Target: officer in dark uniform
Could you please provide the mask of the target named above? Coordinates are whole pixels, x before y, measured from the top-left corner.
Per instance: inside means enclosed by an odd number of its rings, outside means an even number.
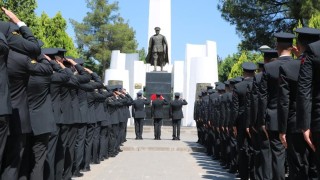
[[[111,127],[111,120],[109,111],[107,105],[106,100],[103,102],[105,114],[105,121],[104,119],[101,123],[100,140],[100,147],[99,156],[99,160],[102,161],[105,159],[108,159],[108,152],[110,135]],[[106,89],[103,89],[102,93],[105,97],[106,99],[113,96],[112,90],[105,86]]]
[[[232,102],[233,106],[232,105],[234,115],[233,120],[234,127],[233,128],[237,138],[238,146],[239,160],[238,158],[239,168],[239,174],[241,179],[248,179],[251,174],[249,174],[250,161],[249,146],[251,146],[250,138],[250,134],[248,134],[246,130],[248,118],[247,109],[246,98],[247,91],[252,88],[252,83],[256,68],[255,64],[251,62],[246,62],[242,64],[244,80],[241,82],[235,85],[233,92]]]
[[[193,117],[196,123],[198,139],[197,142],[198,143],[202,144],[202,126],[200,114],[201,98],[202,94],[200,92],[198,95],[198,100],[197,98],[194,104],[194,112]]]
[[[220,140],[220,145],[219,149],[220,155],[220,165],[222,166],[226,166],[226,161],[227,163],[226,157],[227,159],[226,154],[227,150],[226,149],[226,137],[227,139],[225,132],[226,111],[227,107],[226,106],[227,97],[225,92],[226,86],[224,83],[221,83],[217,88],[219,95],[218,99],[216,101],[220,106],[217,110],[219,115],[218,124],[217,122],[219,134]]]
[[[316,163],[317,167],[318,177],[320,177],[320,121],[320,85],[320,47],[320,40],[315,42],[308,45],[305,52],[306,58],[302,61],[299,73],[297,95],[297,120],[298,128],[302,130],[304,138],[308,145],[315,151],[316,155]]]
[[[52,132],[49,139],[48,146],[48,150],[45,163],[44,170],[44,179],[48,179],[53,180],[55,179],[55,158],[57,146],[59,135],[60,127],[58,124],[60,123],[61,111],[60,88],[61,84],[66,83],[70,80],[70,77],[65,70],[65,66],[60,62],[56,60],[64,56],[65,50],[57,48],[43,48],[41,53],[45,54],[46,58],[51,60],[49,61],[52,65],[54,72],[51,76],[50,91],[51,100],[53,115],[55,121],[56,127],[56,131]]]
[[[8,73],[9,77],[11,98],[13,113],[10,118],[9,126],[10,132],[9,141],[7,141],[6,148],[5,159],[3,168],[5,168],[2,175],[3,179],[17,178],[19,169],[22,162],[21,155],[23,155],[23,160],[25,160],[25,163],[30,163],[28,157],[30,152],[28,148],[29,143],[29,136],[32,131],[28,104],[27,93],[27,86],[29,78],[29,75],[51,75],[53,72],[51,65],[49,64],[38,63],[36,60],[12,50],[10,50],[8,57]],[[22,165],[20,176],[29,176],[28,167]]]
[[[215,89],[217,89],[217,83],[215,88],[214,90],[212,86],[207,86],[207,91],[209,95],[208,96],[209,100],[208,109],[208,139],[208,148],[213,152],[208,154],[210,155],[212,154],[214,155],[213,159],[218,160],[220,157],[220,150],[218,150],[218,145],[220,144],[218,135],[217,128],[218,119],[216,111],[216,101],[219,96],[219,92]]]
[[[109,139],[109,143],[108,156],[110,157],[114,157],[118,154],[118,150],[116,146],[117,144],[117,140],[119,129],[119,121],[118,112],[117,112],[121,104],[121,103],[117,97],[118,95],[117,90],[118,92],[118,87],[116,84],[115,86],[111,86],[110,88],[113,92],[113,96],[106,99],[109,112],[112,126],[111,127],[110,135]]]
[[[261,111],[260,117],[258,117],[258,123],[262,129],[266,133],[261,137],[269,139],[270,145],[271,155],[271,159],[265,161],[272,162],[272,179],[285,179],[285,171],[284,167],[285,161],[285,149],[281,142],[279,138],[279,130],[277,112],[277,102],[278,94],[279,90],[277,86],[279,79],[279,67],[292,59],[291,55],[292,45],[293,38],[296,37],[292,34],[288,33],[277,33],[274,35],[277,39],[277,49],[279,57],[277,60],[271,62],[264,65],[264,72],[262,76],[260,90],[260,102],[259,111]]]
[[[134,119],[135,128],[136,140],[138,139],[142,140],[143,126],[143,121],[146,115],[145,109],[145,105],[149,105],[150,104],[150,100],[149,100],[144,97],[143,97],[141,92],[138,92],[137,95],[137,99],[134,100],[132,106],[132,116]]]
[[[31,145],[34,159],[33,163],[34,165],[31,170],[30,179],[43,179],[43,175],[44,163],[46,158],[49,139],[50,134],[56,130],[56,126],[52,109],[52,102],[50,93],[51,75],[43,76],[35,75],[31,75],[29,79],[27,91],[28,97],[30,116],[32,131],[33,133],[31,137]],[[51,59],[44,56],[42,53],[37,59],[37,63],[52,64],[55,71],[59,71],[58,70],[60,66],[56,63],[54,61],[50,63]]]
[[[262,77],[264,64],[272,61],[272,59],[277,58],[278,54],[276,50],[272,49],[265,49],[260,51],[263,53],[264,58],[264,62],[258,62],[259,67],[258,72],[253,79],[253,83],[251,91],[248,91],[247,98],[250,102],[246,102],[250,105],[249,111],[250,110],[248,118],[249,118],[249,130],[251,135],[251,139],[253,151],[254,169],[255,178],[260,179],[271,179],[271,173],[270,150],[270,146],[268,138],[262,138],[261,134],[264,135],[264,132],[260,130],[257,117],[259,117],[260,111],[258,111],[259,102],[260,95],[259,95],[261,79]]]
[[[301,129],[297,128],[297,122],[300,122],[296,118],[297,105],[296,104],[297,86],[300,67],[301,62],[305,60],[305,53],[308,44],[313,43],[319,40],[320,31],[318,29],[310,28],[298,28],[295,30],[298,34],[297,43],[297,50],[299,50],[299,60],[290,61],[281,66],[279,71],[280,75],[278,104],[279,133],[280,139],[283,144],[287,149],[288,160],[289,168],[289,177],[293,179],[316,179],[317,176],[315,172],[315,168],[312,167],[314,160],[315,155],[312,149],[308,145],[304,139]]]
[[[9,51],[9,48],[26,55],[32,55],[32,57],[36,57],[40,54],[41,50],[37,40],[33,35],[30,29],[11,12],[4,8],[1,8],[4,12],[9,18],[11,22],[6,22],[0,21],[0,37],[1,41],[0,74],[0,95],[0,101],[1,105],[0,110],[0,123],[1,121],[0,130],[0,162],[2,165],[2,160],[5,147],[7,143],[8,127],[8,115],[12,113],[12,106],[10,102],[10,97],[8,85],[9,83],[6,65]],[[9,149],[9,153],[14,156],[10,158],[16,158],[13,151],[12,153]],[[10,172],[5,172],[7,173],[5,177],[10,177]],[[12,170],[19,170],[19,167],[17,167]],[[11,142],[11,144],[16,144],[14,143]],[[19,35],[21,32],[21,36]],[[5,170],[11,169],[10,168]]]
[[[237,152],[237,140],[236,133],[233,128],[234,124],[233,121],[235,113],[233,107],[233,96],[234,86],[238,83],[242,82],[242,78],[240,77],[235,77],[237,78],[230,79],[230,86],[232,94],[231,98],[230,109],[231,113],[228,125],[229,132],[229,136],[230,156],[230,168],[228,172],[231,173],[236,173],[238,169]]]
[[[7,58],[9,50],[9,47],[6,40],[5,36],[0,32],[0,84],[0,105],[1,103],[0,112],[0,161],[0,165],[2,162],[2,158],[7,138],[8,132],[8,127],[7,116],[12,113],[10,96],[8,84],[7,64]]]
[[[151,115],[154,120],[154,132],[155,140],[161,140],[161,132],[162,118],[164,118],[163,107],[164,105],[168,105],[169,104],[166,99],[160,99],[163,97],[159,94],[161,93],[157,93],[156,95],[156,99],[152,101],[151,114]]]
[[[180,132],[181,120],[183,117],[182,106],[188,104],[186,100],[184,99],[180,99],[180,93],[175,93],[175,98],[174,100],[170,102],[170,109],[169,111],[171,119],[172,117],[173,135],[172,134],[173,139],[171,140],[180,140]]]

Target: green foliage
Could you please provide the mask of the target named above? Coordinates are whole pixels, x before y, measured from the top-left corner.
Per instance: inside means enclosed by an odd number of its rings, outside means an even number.
[[[293,0],[280,0],[276,1],[272,0],[219,0],[218,8],[221,12],[223,18],[231,24],[236,26],[236,30],[242,39],[240,46],[240,49],[245,50],[256,50],[263,44],[271,46],[274,44],[274,38],[271,36],[276,32],[293,32],[294,27],[297,27],[299,20],[303,26],[306,25],[308,20],[315,14],[319,13],[320,7],[318,0],[305,0],[301,1]]]
[[[140,49],[142,50],[138,50],[139,56],[139,60],[144,62],[145,64],[146,52],[144,48]]]
[[[238,61],[233,65],[229,74],[228,79],[238,77],[243,75],[242,64],[245,62],[252,62],[256,63],[264,60],[262,54],[248,51],[242,51],[239,58],[238,57]]]
[[[308,26],[314,28],[320,29],[320,13],[316,13],[318,14],[313,15],[310,19],[308,23]]]
[[[67,51],[66,55],[75,57],[79,57],[79,53],[78,53],[76,48],[75,47],[72,39],[66,32],[67,27],[67,23],[65,19],[62,16],[60,12],[59,12],[52,18],[50,18],[44,11],[38,19],[38,22],[40,26],[39,30],[38,31],[38,38],[42,40],[44,43],[44,47],[58,47],[65,48]]]
[[[109,4],[107,0],[87,0],[87,6],[90,10],[84,18],[82,22],[78,22],[74,20],[70,20],[74,28],[76,36],[76,41],[81,51],[88,59],[92,59],[99,63],[99,68],[98,72],[101,76],[105,69],[109,67],[110,63],[111,51],[114,50],[119,50],[123,53],[132,53],[136,52],[137,44],[135,37],[135,31],[129,27],[128,23],[116,13],[118,10],[118,3],[116,2]]]
[[[219,81],[222,82],[226,81],[227,79],[228,81],[229,72],[230,74],[231,69],[235,63],[236,63],[239,58],[240,55],[238,54],[232,54],[234,55],[229,56],[223,60],[219,61],[218,68]]]
[[[34,11],[37,7],[37,3],[36,0],[7,0],[3,1],[0,1],[0,7],[4,7],[16,14],[17,16],[20,20],[25,22],[30,28],[34,30],[38,27],[36,15]],[[2,11],[0,14],[0,19],[4,21],[7,21],[8,19],[4,13]]]

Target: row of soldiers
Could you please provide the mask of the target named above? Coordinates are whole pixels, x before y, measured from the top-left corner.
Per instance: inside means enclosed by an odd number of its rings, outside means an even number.
[[[220,160],[222,166],[231,173],[237,173],[241,179],[263,179],[284,180],[287,174],[289,179],[299,180],[304,179],[320,179],[320,123],[320,81],[320,30],[306,27],[294,30],[297,34],[296,42],[297,46],[293,46],[294,33],[279,33],[273,34],[277,41],[275,50],[268,48],[260,49],[264,55],[264,62],[259,62],[259,69],[253,62],[246,62],[242,64],[243,76],[230,79],[223,83],[217,82],[215,90],[210,86],[199,95],[199,99],[195,101],[194,118],[197,123],[199,142],[206,147],[208,155],[213,155],[213,159]],[[293,60],[293,54],[298,58]]]
[[[2,7],[3,12],[9,17],[10,22],[0,22],[0,131],[0,179],[7,180],[27,179],[36,180],[46,179],[51,180],[69,180],[74,176],[78,177],[83,175],[79,170],[90,171],[90,163],[98,164],[105,159],[116,156],[121,151],[120,146],[125,141],[127,120],[130,116],[129,107],[133,101],[129,94],[120,86],[105,86],[98,75],[87,68],[83,67],[84,60],[80,58],[64,57],[66,50],[61,48],[40,48],[44,44],[35,38],[31,30],[10,11]]]

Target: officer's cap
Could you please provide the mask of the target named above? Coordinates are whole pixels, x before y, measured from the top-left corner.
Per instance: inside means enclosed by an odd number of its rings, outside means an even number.
[[[160,93],[156,93],[157,98],[158,97],[162,95]]]
[[[207,90],[212,89],[213,89],[213,86],[209,85],[208,87],[207,85]]]
[[[142,94],[143,93],[139,92],[138,91],[137,96],[142,96]]]
[[[273,49],[265,49],[260,51],[263,53],[264,53],[264,58],[277,58],[278,57],[278,53],[277,50]]]
[[[213,89],[210,89],[206,91],[209,93],[210,94],[214,93]]]
[[[160,27],[156,27],[154,28],[156,31],[160,31],[162,29]]]
[[[222,91],[225,90],[225,84],[219,84],[219,86],[217,88],[218,91]]]
[[[198,93],[198,97],[202,97],[202,93]]]
[[[252,72],[256,70],[257,68],[257,67],[254,63],[250,62],[244,62],[242,65],[243,70],[248,72]]]
[[[84,64],[84,59],[80,58],[76,58],[75,61],[77,64],[82,65]]]
[[[176,96],[177,97],[181,96],[180,95],[180,93],[177,92],[173,94]]]
[[[43,54],[50,55],[61,55],[63,56],[66,51],[65,49],[61,48],[42,48],[41,50]]]
[[[294,37],[295,39],[295,35],[291,33],[279,32],[281,33],[276,33],[273,35],[277,38],[277,42],[280,43],[287,43],[292,44],[293,42]]]
[[[319,40],[320,30],[314,28],[304,27],[302,28],[298,28],[294,31],[297,33],[298,33],[298,40],[301,42],[306,42],[306,44],[309,44],[318,40]]]
[[[230,81],[228,80],[223,82],[225,83],[224,84],[227,86],[231,85],[230,84]]]

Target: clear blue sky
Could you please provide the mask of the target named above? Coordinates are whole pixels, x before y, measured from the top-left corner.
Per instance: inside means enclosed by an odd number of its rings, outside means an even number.
[[[223,58],[227,57],[228,54],[236,53],[240,38],[236,34],[235,27],[230,25],[230,24],[221,18],[221,14],[217,9],[217,0],[172,0],[171,11],[172,9],[172,45],[172,60],[185,60],[185,47],[187,43],[196,44],[205,44],[206,40],[216,41],[217,43],[218,55]],[[139,45],[139,49],[143,48],[148,49],[148,12],[149,0],[117,0],[119,2],[119,12],[122,17],[129,22],[129,24],[136,32],[136,38]],[[73,28],[69,22],[69,19],[75,19],[80,23],[88,11],[85,0],[38,0],[38,7],[35,12],[39,15],[44,11],[52,18],[59,10],[68,22],[68,26],[67,33],[74,38],[74,33]],[[115,0],[109,0],[109,4],[115,1]]]

